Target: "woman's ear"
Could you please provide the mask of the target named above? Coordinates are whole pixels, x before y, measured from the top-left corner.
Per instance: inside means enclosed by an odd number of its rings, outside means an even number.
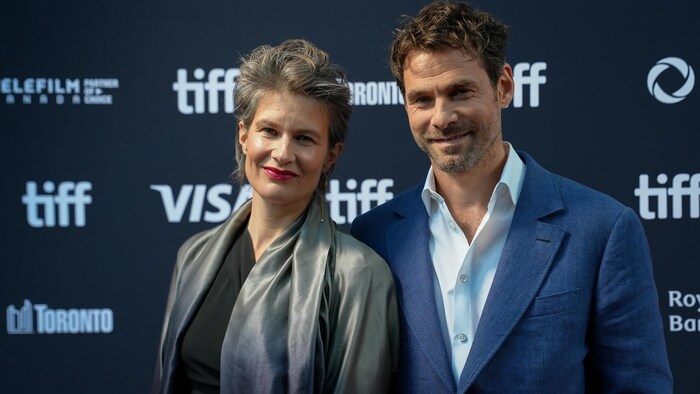
[[[338,142],[331,148],[329,150],[327,154],[323,169],[323,172],[327,172],[333,164],[335,164],[343,150],[345,144]]]
[[[248,154],[247,153],[246,143],[248,135],[248,131],[243,122],[241,120],[238,125],[239,132],[238,133],[238,141],[244,154]]]

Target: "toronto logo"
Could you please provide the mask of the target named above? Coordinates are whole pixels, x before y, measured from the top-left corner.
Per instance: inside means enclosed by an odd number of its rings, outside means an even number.
[[[46,304],[34,304],[26,298],[20,308],[10,305],[6,308],[6,328],[8,334],[78,334],[101,333],[108,334],[114,331],[114,313],[112,309],[104,308],[78,309],[79,308],[61,309],[51,308]]]

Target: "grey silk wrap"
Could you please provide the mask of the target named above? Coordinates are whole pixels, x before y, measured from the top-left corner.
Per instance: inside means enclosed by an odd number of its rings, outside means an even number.
[[[319,392],[376,393],[388,391],[398,361],[398,311],[392,276],[385,262],[364,244],[337,230],[327,213],[323,215],[323,199],[317,196],[302,216],[272,243],[256,263],[242,287],[232,312],[223,343],[221,359],[221,393],[315,393]],[[237,233],[245,223],[250,213],[251,205],[249,200],[220,226],[196,235],[185,242],[179,250],[168,299],[153,387],[153,393],[177,393],[175,372],[180,362],[180,348],[183,334],[203,300]]]

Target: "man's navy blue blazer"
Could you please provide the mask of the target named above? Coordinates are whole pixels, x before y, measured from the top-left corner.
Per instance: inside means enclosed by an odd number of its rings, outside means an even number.
[[[430,231],[427,212],[421,198],[422,183],[354,220],[350,233],[379,253],[389,264],[395,279],[401,313],[401,343],[399,367],[394,386],[397,391],[408,393],[572,393],[597,392],[672,393],[672,383],[648,244],[640,222],[634,211],[608,196],[547,171],[524,152],[518,152],[527,167],[524,181],[505,245],[470,352],[459,381],[455,384],[438,314],[429,246]]]

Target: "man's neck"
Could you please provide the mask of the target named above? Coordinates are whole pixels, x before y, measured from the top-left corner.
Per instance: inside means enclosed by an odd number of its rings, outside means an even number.
[[[436,190],[444,199],[451,214],[466,236],[469,242],[471,243],[475,233],[488,208],[488,204],[494,189],[500,178],[508,156],[508,147],[506,143],[500,143],[498,149],[494,149],[485,156],[478,165],[468,170],[457,173],[446,173],[433,166]]]

